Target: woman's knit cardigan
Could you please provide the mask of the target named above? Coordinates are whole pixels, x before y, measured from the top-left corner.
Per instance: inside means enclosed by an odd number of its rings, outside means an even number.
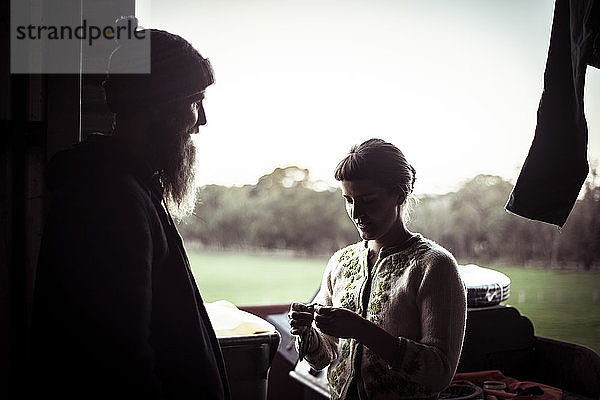
[[[367,242],[360,242],[340,250],[331,257],[324,274],[320,291],[314,301],[323,305],[346,308],[359,314],[398,338],[399,348],[391,365],[354,339],[338,339],[322,333],[313,326],[314,334],[306,336],[312,341],[307,347],[314,350],[305,357],[314,369],[322,369],[329,365],[328,374],[331,399],[345,399],[351,383],[361,385],[370,399],[433,398],[449,384],[456,370],[463,342],[466,318],[466,289],[458,274],[456,261],[447,250],[417,234],[413,238],[408,246],[381,249],[376,262],[370,272],[367,265],[368,251]]]

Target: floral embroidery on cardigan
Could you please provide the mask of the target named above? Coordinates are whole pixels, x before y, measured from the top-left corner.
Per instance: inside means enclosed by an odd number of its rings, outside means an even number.
[[[344,265],[344,272],[343,274],[345,278],[349,278],[352,281],[360,276],[360,261],[359,257],[355,257],[355,250],[353,247],[349,247],[344,250],[340,256],[339,261],[340,264]]]
[[[368,319],[381,327],[383,320],[380,314],[384,305],[389,300],[389,290],[391,289],[390,278],[399,276],[406,267],[419,260],[431,247],[427,242],[420,242],[416,249],[410,247],[406,250],[392,255],[376,278],[378,281],[376,288],[371,294],[368,309]]]
[[[339,388],[343,388],[346,384],[346,380],[341,376],[344,376],[343,371],[346,367],[346,360],[342,359],[335,367],[328,370],[328,378],[330,389],[332,395],[337,392],[333,389]]]
[[[354,247],[347,247],[340,255],[338,262],[344,266],[344,271],[343,276],[349,280],[345,287],[345,293],[340,299],[341,306],[355,312],[357,311],[357,302],[355,294],[356,285],[354,283],[360,276],[361,269],[360,268],[360,259],[357,255]]]
[[[389,367],[388,369],[386,362],[373,352],[366,347],[365,352],[369,362],[364,372],[376,378],[368,384],[367,382],[367,390],[371,393],[384,393],[388,394],[401,392],[400,393],[412,394],[417,393],[428,393],[428,390],[421,385],[413,382],[405,378],[388,374]]]
[[[341,306],[350,310],[356,312],[357,309],[355,297],[353,290],[355,289],[355,285],[354,285],[350,283],[346,286],[346,290],[345,294],[341,297],[340,302]]]

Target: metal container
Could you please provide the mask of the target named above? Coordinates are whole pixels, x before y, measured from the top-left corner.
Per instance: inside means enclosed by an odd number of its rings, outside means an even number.
[[[232,400],[267,400],[267,395],[269,370],[280,341],[279,332],[273,332],[239,336],[222,337],[218,338],[223,355],[231,392]]]

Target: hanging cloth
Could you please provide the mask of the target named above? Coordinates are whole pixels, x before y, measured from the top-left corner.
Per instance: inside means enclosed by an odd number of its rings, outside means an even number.
[[[600,0],[556,0],[550,43],[544,78],[544,88],[538,110],[535,134],[531,147],[514,188],[506,205],[506,211],[531,219],[550,223],[562,227],[567,219],[572,209],[589,170],[587,159],[587,126],[584,113],[583,101],[586,67],[589,65],[600,69]]]

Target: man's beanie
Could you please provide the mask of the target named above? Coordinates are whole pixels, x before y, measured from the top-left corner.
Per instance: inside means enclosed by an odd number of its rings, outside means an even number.
[[[115,113],[138,110],[154,104],[161,104],[198,97],[205,88],[214,82],[214,75],[208,59],[204,59],[187,41],[179,36],[161,30],[147,29],[138,31],[138,36],[149,35],[149,47],[148,40],[131,39],[119,45],[111,54],[106,79],[103,83],[107,103],[111,111]],[[150,73],[128,73],[146,67],[150,61]]]

